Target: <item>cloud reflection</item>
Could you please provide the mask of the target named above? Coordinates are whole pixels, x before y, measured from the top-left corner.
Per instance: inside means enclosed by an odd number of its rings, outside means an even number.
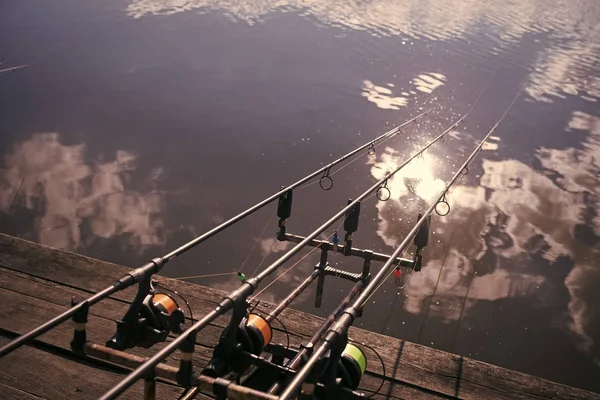
[[[541,286],[549,284],[548,278],[561,260],[568,259],[573,267],[563,283],[571,294],[568,308],[572,321],[569,328],[581,339],[580,346],[600,360],[600,321],[600,266],[600,221],[596,196],[600,188],[600,118],[581,112],[574,112],[568,128],[587,135],[581,148],[552,149],[542,148],[535,152],[544,169],[538,172],[518,160],[482,161],[483,172],[476,187],[460,185],[453,187],[447,197],[453,209],[448,216],[435,218],[433,240],[427,251],[427,263],[420,274],[415,274],[406,290],[405,309],[413,313],[423,312],[433,292],[443,259],[446,259],[431,312],[448,320],[458,319],[456,304],[465,294],[471,276],[475,276],[469,291],[466,311],[479,300],[496,300],[509,297],[536,296]],[[378,204],[380,223],[378,233],[387,245],[396,245],[409,228],[417,213],[425,208],[439,188],[434,189],[435,159],[431,156],[403,171],[403,175],[392,182],[394,197],[388,202]],[[372,168],[372,175],[377,179],[396,162],[396,152],[387,148]],[[548,270],[540,269],[540,261],[532,262],[531,257],[545,260]]]
[[[380,108],[385,109],[398,110],[402,107],[407,106],[409,100],[405,97],[392,97],[392,91],[388,88],[374,85],[371,81],[365,80],[363,83],[363,87],[361,95],[371,102],[376,104]]]
[[[409,96],[417,93],[413,91],[408,92],[399,89],[396,91],[401,91],[401,96],[394,96],[393,92],[394,84],[388,83],[384,86],[378,86],[369,80],[364,80],[361,95],[371,102],[376,104],[377,108],[397,110],[408,105]],[[432,73],[428,74],[421,74],[410,83],[414,85],[416,90],[424,93],[431,94],[434,90],[443,85],[446,78],[443,74],[437,73]]]
[[[161,193],[153,192],[145,194],[125,189],[123,173],[134,168],[134,156],[124,151],[117,151],[114,161],[91,163],[85,161],[85,145],[62,145],[58,133],[38,133],[15,147],[12,153],[4,157],[4,168],[0,169],[0,211],[9,213],[14,200],[22,199],[22,206],[32,212],[37,225],[37,239],[40,243],[63,249],[75,250],[85,245],[81,225],[86,225],[94,236],[104,238],[125,235],[129,244],[140,251],[146,246],[161,245],[165,242],[162,235],[163,223],[161,216],[163,209]],[[36,210],[39,198],[43,199],[43,206]]]
[[[548,40],[552,43],[538,53],[530,74],[530,79],[526,89],[530,96],[540,101],[552,101],[552,97],[562,97],[566,95],[578,95],[590,102],[600,98],[600,78],[596,67],[600,61],[600,45],[598,39],[600,32],[600,9],[596,1],[546,0],[526,0],[515,2],[464,0],[460,1],[408,0],[380,0],[372,1],[330,0],[251,0],[242,2],[235,0],[133,0],[126,9],[127,15],[137,18],[147,15],[167,15],[194,10],[200,12],[221,11],[234,20],[254,24],[272,12],[293,12],[313,18],[330,26],[367,32],[376,36],[396,36],[439,40],[457,38],[484,37],[499,42],[485,45],[484,51],[491,56],[503,50],[510,51],[511,59],[522,67],[523,49],[509,49],[509,45],[531,38],[537,43]]]

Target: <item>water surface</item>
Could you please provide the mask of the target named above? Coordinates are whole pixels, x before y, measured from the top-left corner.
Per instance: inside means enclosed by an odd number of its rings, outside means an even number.
[[[165,253],[334,158],[430,107],[433,112],[378,149],[376,156],[362,157],[335,176],[335,189],[323,193],[316,184],[296,192],[290,232],[307,233],[466,112],[483,86],[489,85],[463,124],[445,140],[390,180],[392,198],[385,203],[372,198],[363,204],[355,246],[391,253],[415,220],[522,88],[521,96],[463,179],[449,192],[450,215],[433,219],[433,232],[422,273],[415,274],[402,292],[389,281],[374,296],[358,326],[579,387],[600,391],[600,267],[600,217],[597,212],[600,183],[600,4],[593,0],[453,1],[336,1],[113,0],[101,2],[10,0],[0,4],[0,69],[28,63],[26,69],[0,74],[0,231],[132,267]],[[237,271],[242,266],[247,275],[265,266],[287,247],[273,243],[276,224],[271,206],[169,264],[163,273],[175,277]],[[328,278],[323,308],[315,311],[311,289],[293,307],[326,316],[349,288],[349,283]],[[308,274],[319,258],[314,252],[261,296],[276,301]],[[196,282],[226,289],[236,287],[234,276],[197,279]],[[361,260],[331,256],[332,263],[358,272]]]

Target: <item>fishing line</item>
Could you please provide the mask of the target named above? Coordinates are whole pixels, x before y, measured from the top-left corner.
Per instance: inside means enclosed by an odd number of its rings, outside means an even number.
[[[397,301],[400,296],[399,297],[399,293],[397,293],[396,297],[395,295],[394,301],[390,310],[390,312],[387,317],[381,332],[381,334],[385,334],[385,330],[387,329],[387,326],[391,317],[393,314],[396,304]]]
[[[451,246],[453,239],[455,231],[453,231],[449,240],[448,245],[447,251],[445,253],[440,269],[434,289],[431,297],[429,301],[425,316],[420,327],[418,336],[417,343],[420,343],[421,338],[425,324],[429,314],[430,309],[432,302],[437,290],[445,263],[448,255],[451,249]]]
[[[27,220],[19,236],[17,237],[21,238],[25,233],[27,228],[33,217],[37,212],[42,196],[43,196],[46,184],[46,180],[44,180],[42,184],[42,188],[36,200],[36,203],[32,211],[29,215]]]
[[[482,95],[489,85],[498,71],[500,67],[498,66],[493,72],[488,79],[483,88],[479,93],[475,100],[467,113],[469,115],[479,101]],[[512,102],[509,108],[512,107]],[[519,93],[520,95],[520,90]]]
[[[383,328],[381,333],[383,334],[386,328],[393,313],[397,300],[400,296],[400,292],[397,292],[394,301]],[[409,283],[414,273],[414,269],[411,269],[411,272],[408,278],[404,284],[400,286],[398,286],[396,290],[399,291],[403,290]],[[390,275],[388,275],[384,281],[384,282],[388,279]],[[392,274],[393,272],[395,270],[392,270]],[[368,298],[367,301],[369,300]]]
[[[461,307],[461,311],[457,325],[454,337],[453,339],[452,350],[453,354],[455,351],[455,347],[457,339],[460,329],[461,322],[463,317],[466,304],[469,292],[475,277],[476,273],[475,270],[471,276],[471,277],[467,290],[463,299],[463,302]]]
[[[165,287],[162,283],[157,280],[153,280],[152,283],[156,286],[158,286],[167,291],[173,293],[183,300],[187,307],[190,314],[190,322],[193,326],[194,321],[193,314],[191,307],[189,303],[184,297],[184,296],[179,293],[175,290]]]
[[[277,277],[254,296],[248,302],[252,302],[261,294],[285,275],[288,272],[300,263],[315,251],[319,249],[319,247],[315,247],[312,249],[290,267]],[[328,240],[334,235],[333,233],[327,237],[327,241]]]
[[[219,276],[232,275],[237,274],[237,271],[234,272],[220,273],[202,275],[198,275],[179,277],[175,277],[171,279],[177,279],[181,280],[192,279],[203,278]]]
[[[246,263],[254,251],[258,243],[259,243],[272,220],[276,213],[273,213],[264,227],[260,235],[255,242],[251,250],[243,262],[239,270],[241,272],[243,269]]]
[[[10,211],[14,205],[17,199],[19,192],[21,189],[23,185],[26,178],[25,176],[21,181],[19,187],[18,187],[12,200],[7,211],[7,214],[11,212]]]
[[[392,269],[388,274],[369,296],[366,298],[363,304],[363,306],[366,304],[377,291],[387,280],[392,274],[394,270]],[[411,271],[411,275],[412,277],[412,273]],[[410,278],[409,276],[409,280],[410,282]],[[411,267],[414,268],[414,267],[415,266]]]
[[[277,277],[270,283],[249,300],[250,303],[282,277],[306,258],[312,253],[320,247],[315,247],[299,260]],[[345,217],[331,235],[327,236],[327,241],[332,237],[334,233],[338,231],[348,217]],[[400,290],[404,289],[409,283],[412,276],[412,271],[404,285],[398,288]],[[365,198],[362,202],[365,202],[377,194],[377,190]],[[388,275],[384,281],[382,281],[375,291],[386,281],[393,272],[393,269]],[[375,292],[373,292],[365,302],[365,303],[372,297]],[[462,117],[464,119],[466,115]]]
[[[270,247],[269,249],[261,261],[256,268],[251,276],[252,277],[254,277],[260,268],[271,253],[274,248],[276,241],[277,243],[277,239],[278,238],[274,237]]]
[[[260,235],[256,241],[255,241],[254,245],[244,261],[241,266],[239,272],[241,272],[251,255],[262,238],[265,232],[272,220],[275,213],[271,215],[271,216],[267,223],[264,227]],[[187,279],[204,278],[209,277],[231,275],[239,273],[237,272],[218,273],[214,274],[198,275],[172,278],[183,280]],[[264,262],[272,250],[274,246],[276,239],[274,239],[269,250],[260,263],[257,268],[251,276],[255,275],[257,271]]]

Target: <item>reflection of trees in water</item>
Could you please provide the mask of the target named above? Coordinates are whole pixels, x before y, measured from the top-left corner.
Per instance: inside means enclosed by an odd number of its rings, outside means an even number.
[[[143,247],[162,244],[164,239],[161,213],[163,209],[162,194],[154,191],[146,194],[125,190],[124,175],[133,168],[134,156],[119,150],[114,161],[103,163],[86,162],[84,145],[69,146],[61,144],[57,133],[34,134],[30,139],[15,146],[14,151],[4,157],[4,168],[0,170],[0,211],[10,215],[14,210],[15,198],[22,211],[35,219],[34,237],[42,243],[56,247],[73,250],[85,244],[82,235],[82,225],[94,236],[104,238],[120,236],[126,237],[128,243],[141,251]],[[43,189],[39,190],[39,182],[44,182]],[[41,207],[36,206],[42,198]]]

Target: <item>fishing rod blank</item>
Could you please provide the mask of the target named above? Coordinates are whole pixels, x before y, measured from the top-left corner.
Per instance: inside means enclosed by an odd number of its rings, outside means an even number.
[[[143,377],[145,373],[159,363],[173,352],[193,335],[207,326],[217,318],[234,308],[234,317],[237,309],[241,323],[241,312],[245,313],[246,301],[258,286],[259,283],[275,271],[336,221],[347,213],[358,203],[377,190],[389,179],[409,163],[442,138],[468,115],[464,114],[447,129],[396,168],[381,179],[319,227],[298,244],[256,276],[247,280],[237,289],[228,294],[215,309],[211,311],[149,359],[116,385],[112,389],[102,396],[100,400],[106,400],[115,399],[138,380]],[[232,322],[232,326],[237,325]]]
[[[463,176],[473,158],[477,155],[490,136],[495,130],[511,108],[520,94],[520,90],[501,118],[496,123],[455,174],[448,184],[444,188],[397,248],[377,274],[370,282],[354,302],[352,306],[345,310],[325,336],[324,341],[312,355],[303,367],[297,374],[281,395],[279,400],[284,400],[291,399],[300,386],[310,375],[312,370],[319,361],[336,343],[341,338],[347,335],[348,330],[365,304],[390,274],[394,266],[394,260],[404,252],[409,245],[411,241],[431,214],[450,188],[456,181],[459,177]]]
[[[27,64],[23,64],[25,65],[21,65],[8,68],[2,69],[1,68],[0,73],[3,73],[12,71],[16,71],[20,69],[26,68],[29,65]]]
[[[208,239],[232,225],[262,208],[280,197],[284,193],[301,185],[311,179],[326,171],[332,167],[383,139],[396,134],[404,127],[426,115],[432,109],[429,109],[387,132],[355,149],[343,156],[310,174],[289,186],[272,195],[207,232],[160,258],[156,258],[142,266],[132,271],[118,280],[112,285],[104,289],[100,292],[79,303],[61,314],[3,346],[0,350],[0,358],[13,351],[28,341],[37,337],[72,317],[80,308],[91,306],[114,293],[140,282],[144,277],[157,273],[169,261]]]

